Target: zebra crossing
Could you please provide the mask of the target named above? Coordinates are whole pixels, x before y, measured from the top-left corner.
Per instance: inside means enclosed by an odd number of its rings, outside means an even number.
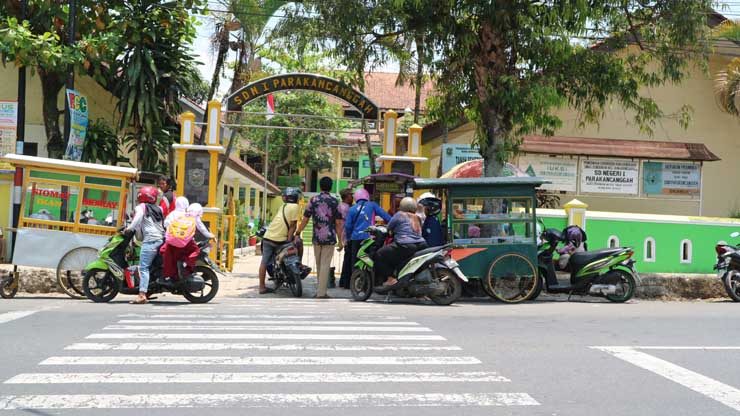
[[[0,410],[26,409],[30,411],[96,409],[160,409],[207,408],[232,409],[262,408],[293,409],[333,408],[402,410],[411,407],[458,407],[483,409],[496,406],[539,406],[530,394],[510,390],[511,380],[493,371],[481,371],[486,364],[427,327],[399,316],[387,316],[388,310],[379,305],[333,301],[328,302],[276,299],[250,299],[214,306],[193,305],[137,307],[135,313],[118,313],[117,320],[66,346],[59,354],[43,359],[32,372],[17,374],[2,382]]]

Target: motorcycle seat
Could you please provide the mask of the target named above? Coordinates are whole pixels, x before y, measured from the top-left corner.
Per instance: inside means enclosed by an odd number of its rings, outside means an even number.
[[[427,254],[436,252],[448,246],[449,245],[445,245],[441,246],[431,247],[421,250],[420,250],[414,253],[413,257],[416,257],[421,256]]]
[[[623,248],[611,248],[609,249],[605,249],[593,251],[573,253],[570,258],[568,263],[571,270],[578,270],[595,261],[601,259],[614,255],[624,250]]]

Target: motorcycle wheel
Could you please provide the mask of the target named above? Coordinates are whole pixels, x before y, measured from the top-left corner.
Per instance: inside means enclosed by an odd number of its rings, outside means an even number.
[[[736,273],[725,272],[722,278],[723,284],[726,291],[728,295],[732,300],[736,302],[740,302],[740,276]]]
[[[13,281],[12,275],[8,275],[0,280],[0,297],[7,299],[11,299],[17,294],[18,290],[18,285]]]
[[[352,296],[355,301],[366,301],[372,295],[373,289],[373,285],[371,273],[369,271],[361,269],[355,269],[351,275],[350,280],[350,289]]]
[[[217,274],[209,267],[201,266],[196,266],[194,272],[199,273],[205,282],[204,288],[198,292],[188,292],[186,289],[183,293],[183,295],[189,302],[198,304],[210,302],[216,295],[219,288],[219,282]]]
[[[542,269],[538,269],[538,280],[537,285],[535,289],[532,293],[527,299],[528,300],[535,300],[541,293],[545,285],[544,279],[545,279],[546,270]]]
[[[297,275],[291,271],[287,271],[286,276],[287,274],[287,281],[286,283],[294,297],[300,298],[302,295],[302,283],[300,275]]]
[[[446,306],[451,304],[461,297],[463,287],[461,281],[456,277],[452,271],[445,269],[441,269],[436,272],[439,276],[440,282],[444,283],[446,286],[445,292],[441,295],[434,296],[430,296],[431,300],[436,304]]]
[[[606,295],[606,298],[610,301],[616,303],[622,303],[627,301],[632,298],[636,289],[636,282],[634,276],[626,271],[620,270],[614,270],[619,274],[620,278],[620,282],[617,283],[617,287],[621,285],[622,291],[622,295]]]
[[[96,303],[106,303],[116,297],[119,291],[119,282],[109,270],[99,269],[92,269],[85,272],[82,284],[83,291],[88,299]]]

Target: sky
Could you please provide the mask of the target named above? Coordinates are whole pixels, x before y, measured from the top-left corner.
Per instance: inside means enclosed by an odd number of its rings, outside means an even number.
[[[210,46],[210,37],[213,31],[213,26],[211,18],[207,16],[199,16],[200,25],[197,31],[197,36],[193,46],[193,52],[196,57],[197,61],[201,62],[200,69],[203,78],[210,83],[212,77],[215,64],[215,58]],[[740,0],[727,0],[722,2],[725,6],[717,9],[723,14],[730,19],[740,20]],[[397,72],[399,69],[397,61],[379,67],[375,72]],[[219,91],[222,94],[226,92],[231,82],[226,79],[222,79]],[[211,9],[221,9],[224,7],[217,1],[212,0],[208,2]],[[268,23],[268,27],[273,27],[279,22],[279,18],[273,16]],[[231,52],[230,60],[235,60],[235,54]],[[276,13],[280,14],[280,10]]]

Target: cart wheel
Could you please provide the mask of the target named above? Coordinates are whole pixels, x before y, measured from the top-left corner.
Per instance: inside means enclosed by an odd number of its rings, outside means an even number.
[[[82,285],[85,267],[97,259],[99,251],[91,247],[79,247],[70,251],[63,256],[58,265],[56,272],[58,284],[67,295],[74,299],[81,299],[85,297]]]
[[[487,290],[494,298],[507,303],[517,303],[528,299],[537,289],[539,283],[535,267],[529,259],[522,255],[514,253],[509,253],[501,256],[494,260],[490,266],[485,284],[488,286]]]
[[[10,274],[0,279],[0,297],[7,299],[11,299],[17,294],[19,285],[17,281],[13,278],[12,274]]]

